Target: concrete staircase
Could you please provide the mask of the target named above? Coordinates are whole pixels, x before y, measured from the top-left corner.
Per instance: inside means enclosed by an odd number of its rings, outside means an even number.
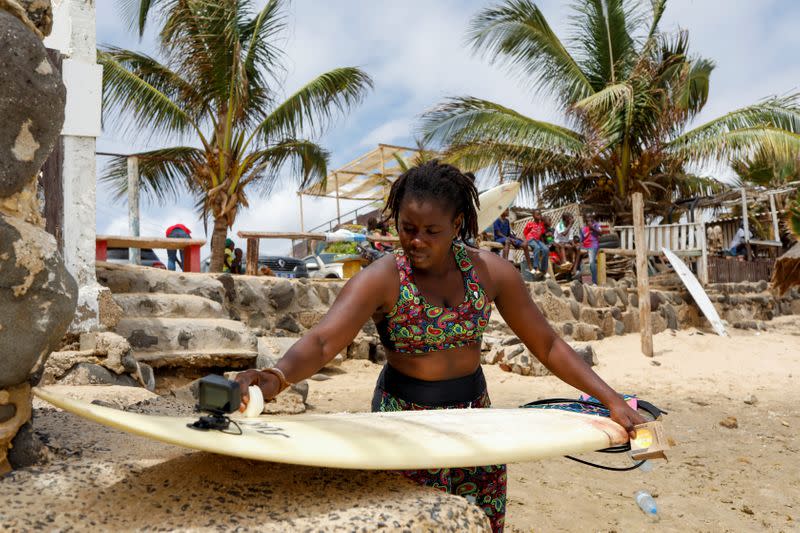
[[[148,364],[155,369],[178,368],[242,368],[252,366],[258,357],[257,338],[249,328],[241,322],[230,319],[226,310],[219,302],[200,294],[216,297],[216,293],[198,290],[197,283],[183,285],[175,283],[146,286],[133,280],[129,283],[120,283],[120,277],[136,277],[136,269],[120,270],[114,272],[114,283],[109,284],[112,288],[114,300],[122,311],[122,317],[115,329],[116,333],[126,338],[131,345],[135,359]],[[138,292],[129,292],[125,289],[132,289]]]

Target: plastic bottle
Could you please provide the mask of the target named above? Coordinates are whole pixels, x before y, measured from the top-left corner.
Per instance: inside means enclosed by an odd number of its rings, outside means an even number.
[[[657,512],[657,506],[653,497],[646,490],[639,490],[634,495],[635,500],[642,511],[655,522],[659,519]]]
[[[649,460],[645,460],[643,464],[639,467],[639,470],[644,473],[649,473],[653,471],[654,467],[653,463]]]

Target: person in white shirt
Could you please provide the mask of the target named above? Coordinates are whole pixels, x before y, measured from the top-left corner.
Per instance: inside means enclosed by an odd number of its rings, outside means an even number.
[[[746,255],[746,247],[744,226],[742,225],[736,233],[731,241],[728,249],[725,255],[734,256]],[[748,240],[753,238],[752,232],[748,231],[749,235]]]
[[[557,224],[554,231],[554,243],[561,260],[561,266],[571,265],[575,260],[574,256],[575,248],[572,239],[574,232],[573,223],[574,225],[574,218],[571,213],[565,212]]]

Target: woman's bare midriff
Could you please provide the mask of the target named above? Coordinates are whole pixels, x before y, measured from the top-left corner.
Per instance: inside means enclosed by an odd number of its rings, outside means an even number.
[[[459,378],[473,374],[480,364],[480,344],[475,343],[465,346],[451,349],[420,354],[411,354],[399,353],[387,350],[387,361],[394,368],[407,376],[426,381],[438,381]]]

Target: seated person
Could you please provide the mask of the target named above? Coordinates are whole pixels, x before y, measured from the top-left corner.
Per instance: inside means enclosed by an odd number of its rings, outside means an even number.
[[[574,223],[574,218],[571,213],[565,212],[554,229],[554,243],[560,258],[561,264],[565,266],[568,264],[572,265],[576,261],[575,254],[576,249],[572,237],[574,233],[573,225]]]
[[[727,249],[724,255],[738,257],[747,255],[747,247],[745,239],[745,234],[744,225],[742,224],[734,236],[729,245],[728,250]],[[753,238],[753,234],[749,230],[749,238],[748,240]]]
[[[522,249],[525,257],[528,269],[532,271],[532,266],[530,256],[530,251],[527,243],[515,236],[511,230],[509,218],[508,220],[509,211],[506,209],[494,223],[493,227],[494,241],[503,245],[503,250],[502,254],[503,258],[508,259],[510,245],[517,249]]]
[[[546,272],[548,261],[548,247],[546,243],[546,232],[547,226],[545,220],[542,216],[541,211],[537,209],[533,213],[533,218],[526,224],[523,232],[527,243],[532,252],[535,272]]]

